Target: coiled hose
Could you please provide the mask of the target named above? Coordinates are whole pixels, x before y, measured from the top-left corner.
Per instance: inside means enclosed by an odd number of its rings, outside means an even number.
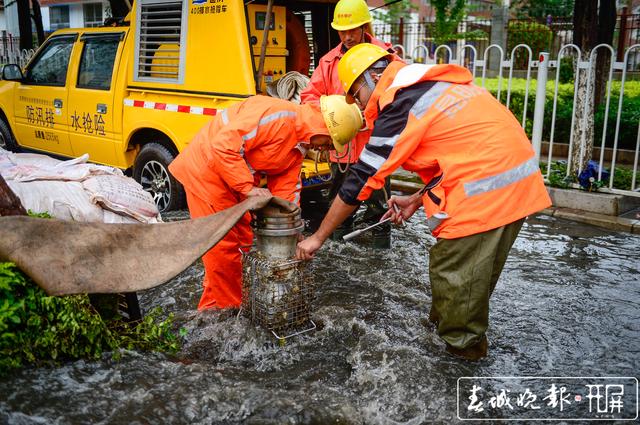
[[[304,75],[296,71],[290,71],[276,81],[267,84],[267,92],[270,96],[291,101],[298,104],[300,103],[300,93],[309,83],[310,79]]]

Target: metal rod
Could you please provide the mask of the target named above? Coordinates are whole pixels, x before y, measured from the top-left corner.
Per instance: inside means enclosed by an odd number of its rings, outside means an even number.
[[[310,324],[311,322],[311,327],[300,331],[295,332],[285,336],[280,336],[273,330],[271,330],[272,334],[279,340],[284,340],[291,337],[296,336],[315,330],[317,327],[313,320],[309,320]]]
[[[356,230],[348,234],[343,236],[343,241],[347,241],[373,228],[383,224],[391,220],[391,217],[389,217],[385,219],[367,227],[362,229]]]
[[[271,22],[271,17],[273,5],[273,0],[269,0],[267,5],[267,9],[265,19],[265,26],[263,30],[263,39],[262,41],[259,62],[256,79],[256,92],[260,93],[262,81],[262,75],[264,67],[267,45],[269,33],[269,29]]]
[[[549,53],[540,52],[537,80],[536,94],[532,135],[532,143],[536,155],[536,159],[539,160],[542,140],[543,125],[546,89],[549,60]]]

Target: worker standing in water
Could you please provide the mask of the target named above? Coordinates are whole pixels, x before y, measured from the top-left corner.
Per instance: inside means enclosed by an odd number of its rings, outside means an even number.
[[[383,186],[385,178],[399,167],[417,173],[426,184],[425,189],[411,196],[391,196],[386,216],[397,223],[410,218],[420,206],[424,206],[430,228],[437,241],[429,253],[429,275],[432,291],[431,319],[437,326],[438,335],[445,341],[447,352],[473,361],[488,355],[487,331],[490,298],[511,248],[526,217],[551,205],[532,145],[515,117],[486,90],[474,85],[471,73],[465,68],[455,65],[406,65],[392,61],[385,49],[369,44],[361,44],[349,50],[339,62],[339,76],[348,98],[365,106],[365,121],[373,132],[357,163],[350,170],[335,200],[316,233],[297,245],[297,258],[310,259],[338,225],[377,189]]]
[[[301,93],[301,103],[318,103],[321,96],[335,94],[343,95],[344,91],[338,76],[338,62],[349,49],[361,43],[372,43],[392,53],[391,45],[383,42],[372,36],[371,25],[372,18],[365,0],[340,0],[336,5],[331,25],[338,33],[341,42],[320,59],[307,87]],[[329,154],[330,165],[333,178],[328,196],[330,201],[334,199],[343,181],[350,164],[354,164],[370,137],[370,131],[366,130],[358,133],[356,137],[349,143],[348,148],[343,154],[337,154],[332,150]],[[385,189],[388,195],[390,190],[388,178],[383,189],[375,191],[365,203],[366,209],[364,213],[363,220],[368,223],[373,223],[378,221],[386,211],[386,202]],[[387,249],[390,245],[390,225],[384,225],[374,229],[374,246]],[[345,222],[334,234],[335,238],[340,239],[345,234],[353,230],[353,214]]]
[[[262,96],[253,96],[222,111],[204,127],[170,165],[169,170],[184,187],[191,217],[195,218],[217,213],[234,205],[251,196],[277,196],[298,204],[301,190],[300,170],[307,149],[328,149],[332,145],[340,151],[362,126],[362,115],[357,107],[346,103],[343,96],[322,96],[319,105],[298,105],[284,100]],[[252,244],[253,236],[250,226],[251,215],[247,213],[222,240],[202,257],[205,268],[202,296],[197,309],[239,307],[241,303],[241,285],[242,271],[240,247]],[[267,188],[258,187],[262,177],[266,177]]]

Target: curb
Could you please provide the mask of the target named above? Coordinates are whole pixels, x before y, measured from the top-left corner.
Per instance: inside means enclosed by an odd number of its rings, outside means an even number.
[[[539,212],[542,214],[580,222],[617,231],[623,231],[635,234],[640,234],[640,220],[631,219],[615,216],[600,214],[582,210],[558,207],[551,207]]]
[[[570,220],[600,227],[616,231],[622,231],[634,234],[640,234],[640,220],[626,218],[614,215],[603,214],[579,209],[565,207],[553,206],[538,212],[541,214]],[[407,193],[413,193],[423,187],[423,184],[391,179],[391,189]],[[548,188],[553,195],[560,193],[556,188]],[[590,193],[586,195],[593,198],[600,195]],[[608,210],[603,207],[602,210]]]

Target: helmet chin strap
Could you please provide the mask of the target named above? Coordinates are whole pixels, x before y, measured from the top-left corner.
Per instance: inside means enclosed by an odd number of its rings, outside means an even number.
[[[376,83],[371,76],[371,72],[375,70],[382,70],[387,67],[389,62],[385,59],[380,59],[369,67],[364,73],[365,82],[371,91],[372,92],[375,90]]]
[[[370,74],[369,70],[367,70],[366,72],[365,70],[364,76],[365,82],[372,93],[374,91],[376,84]]]

